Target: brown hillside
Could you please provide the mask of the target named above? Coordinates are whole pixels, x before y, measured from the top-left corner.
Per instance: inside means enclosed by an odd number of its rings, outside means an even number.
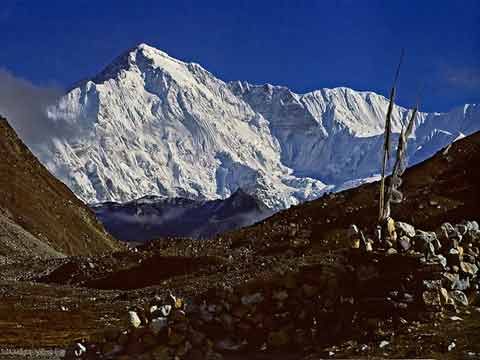
[[[113,250],[120,249],[119,243],[109,236],[90,210],[61,182],[48,172],[17,136],[6,120],[0,117],[0,214],[11,220],[46,245],[44,248],[49,248],[59,252],[69,255],[90,255]],[[29,240],[27,235],[16,232],[17,238],[12,235],[12,231],[2,227],[1,237],[9,238],[9,243],[3,240],[0,249],[4,256],[26,256],[31,248],[30,255],[42,255],[46,253],[37,254],[38,242],[34,244]]]
[[[480,141],[480,131],[455,143],[439,152],[433,157],[407,170],[403,177],[404,182],[401,188],[405,198],[401,204],[392,206],[392,216],[395,220],[415,224],[418,228],[433,230],[445,222],[458,222],[464,219],[480,219]],[[244,243],[253,243],[260,247],[264,247],[264,252],[269,253],[280,252],[290,247],[292,241],[302,248],[302,239],[306,240],[306,250],[313,253],[327,251],[347,246],[344,234],[351,224],[355,224],[369,234],[373,234],[378,212],[379,183],[375,182],[335,194],[328,194],[317,200],[299,205],[279,213],[254,226],[224,235],[222,238],[232,240],[237,247]]]
[[[189,315],[174,319],[172,332],[152,338],[148,325],[129,331],[127,353],[133,355],[125,358],[140,358],[139,353],[151,351],[150,343],[156,350],[177,345],[177,330],[209,340],[193,346],[203,354],[201,347],[222,346],[220,340],[227,336],[233,341],[245,338],[249,347],[237,352],[224,351],[224,359],[301,359],[336,358],[424,358],[447,359],[475,358],[468,354],[480,355],[479,340],[480,297],[469,299],[469,307],[431,308],[430,286],[441,286],[437,278],[454,275],[435,262],[423,262],[421,252],[386,254],[382,249],[368,252],[345,249],[348,237],[343,235],[352,222],[370,233],[377,215],[378,182],[322,198],[282,212],[254,226],[204,241],[185,239],[160,239],[138,247],[136,251],[117,252],[107,256],[75,257],[42,261],[33,259],[0,267],[0,343],[13,347],[65,347],[83,339],[95,350],[109,351],[116,342],[125,344],[124,330],[129,327],[127,309],[134,309],[141,315],[144,326],[152,304],[166,304],[171,293],[187,300]],[[462,219],[479,219],[480,170],[476,165],[480,159],[480,132],[455,143],[449,149],[407,171],[402,189],[406,197],[404,203],[393,208],[393,218],[414,224],[417,229],[433,229],[445,221],[456,223]],[[267,351],[258,351],[259,341],[267,340]],[[164,345],[168,335],[175,339],[175,345]],[[212,316],[200,319],[194,309]],[[252,304],[259,293],[264,299]],[[312,333],[312,313],[316,324]]]

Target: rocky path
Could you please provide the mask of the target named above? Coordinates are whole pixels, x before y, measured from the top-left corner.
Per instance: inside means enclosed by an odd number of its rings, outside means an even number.
[[[62,359],[65,355],[65,349],[17,349],[19,348],[12,349],[0,349],[0,360],[18,360],[22,359],[33,360],[58,360]]]

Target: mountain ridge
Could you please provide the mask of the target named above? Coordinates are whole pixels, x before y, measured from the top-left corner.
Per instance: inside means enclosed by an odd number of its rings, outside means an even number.
[[[225,232],[251,225],[273,214],[272,210],[267,207],[260,201],[239,188],[228,199],[206,200],[201,201],[182,198],[166,198],[149,196],[123,203],[110,202],[94,205],[92,209],[108,231],[116,238],[125,241],[143,242],[160,238],[179,237],[197,238],[206,239]]]
[[[144,43],[120,56],[96,76],[68,92],[56,105],[49,108],[49,115],[54,121],[65,122],[76,131],[75,137],[67,135],[48,141],[38,155],[47,167],[71,187],[77,196],[90,203],[113,201],[123,202],[149,195],[198,199],[225,199],[240,187],[272,208],[279,209],[319,197],[325,192],[361,182],[378,174],[384,117],[388,100],[381,95],[366,91],[358,92],[347,88],[321,89],[299,95],[284,87],[269,85],[252,85],[245,82],[224,82],[197,64],[182,62]],[[462,116],[458,109],[449,113],[419,113],[408,154],[412,164],[422,161],[449,143],[480,128],[480,117],[477,105],[468,105]],[[411,110],[395,105],[392,120],[395,141]],[[460,130],[464,124],[466,129],[465,135]]]

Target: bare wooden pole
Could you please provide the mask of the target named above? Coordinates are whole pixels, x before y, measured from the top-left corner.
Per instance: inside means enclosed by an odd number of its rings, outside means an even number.
[[[390,99],[389,106],[387,111],[385,129],[384,135],[383,158],[382,162],[381,179],[380,191],[379,210],[379,223],[383,220],[384,215],[385,197],[385,174],[389,159],[390,147],[390,127],[391,115],[395,93],[395,87],[392,87],[390,94]]]
[[[390,148],[391,126],[391,116],[392,114],[398,78],[404,55],[404,50],[402,49],[398,66],[397,67],[394,79],[393,85],[391,89],[390,94],[389,104],[386,116],[384,139],[383,154],[382,164],[381,179],[380,189],[379,210],[379,215],[378,220],[381,224],[385,219],[385,175],[390,157]]]

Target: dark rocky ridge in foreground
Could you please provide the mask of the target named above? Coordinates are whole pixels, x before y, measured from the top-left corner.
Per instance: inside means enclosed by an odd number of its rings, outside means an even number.
[[[413,224],[418,228],[426,230],[434,230],[444,222],[457,223],[465,219],[480,219],[480,169],[477,165],[480,161],[480,131],[448,146],[431,158],[410,168],[405,172],[401,189],[405,198],[401,204],[393,205],[392,216],[395,220]],[[254,243],[266,253],[278,252],[287,246],[292,237],[297,242],[304,238],[308,244],[307,248],[309,252],[323,252],[348,246],[345,234],[351,224],[355,224],[366,233],[373,233],[378,215],[378,181],[338,193],[327,194],[320,199],[302,204],[276,214],[257,225],[224,235],[222,238],[235,244]]]
[[[480,354],[478,329],[480,322],[480,304],[472,291],[468,307],[458,304],[456,310],[443,304],[438,290],[445,283],[437,281],[445,272],[440,263],[425,262],[413,237],[415,252],[394,254],[380,249],[365,254],[357,249],[349,250],[351,237],[347,230],[353,222],[371,237],[377,214],[376,199],[379,184],[368,184],[339,194],[327,195],[320,199],[279,213],[254,226],[225,234],[206,241],[193,241],[186,239],[159,239],[132,250],[100,256],[82,256],[53,261],[32,261],[2,267],[0,274],[1,294],[0,309],[2,337],[0,343],[16,346],[68,346],[83,339],[93,352],[109,353],[120,343],[127,358],[153,357],[169,359],[172,351],[182,358],[195,358],[190,351],[196,350],[197,359],[209,352],[222,353],[225,359],[253,358],[258,359],[340,357],[346,358],[425,357],[448,359],[475,357]],[[437,230],[443,222],[459,223],[463,220],[479,220],[480,169],[472,165],[480,162],[480,133],[455,143],[429,160],[406,171],[403,189],[406,201],[393,209],[393,217],[412,224],[420,230]],[[169,292],[187,302],[186,317],[181,306],[172,310],[167,320],[152,321],[164,316],[155,312],[171,302]],[[469,260],[478,263],[477,257],[468,253],[466,246],[463,261]],[[167,324],[156,335],[150,326]],[[310,332],[314,313],[317,333]],[[469,274],[470,284],[476,284],[475,275]],[[458,272],[474,271],[464,265]],[[139,322],[130,315],[129,309],[137,314]],[[263,345],[255,342],[266,341],[266,350],[261,352]],[[37,301],[29,300],[34,293]],[[150,306],[157,306],[153,313]]]
[[[121,245],[108,234],[97,220],[92,212],[61,182],[52,175],[47,170],[21,141],[5,119],[0,117],[0,213],[1,232],[0,255],[7,257],[30,257],[34,256],[49,257],[56,257],[64,255],[88,255],[122,249]]]

